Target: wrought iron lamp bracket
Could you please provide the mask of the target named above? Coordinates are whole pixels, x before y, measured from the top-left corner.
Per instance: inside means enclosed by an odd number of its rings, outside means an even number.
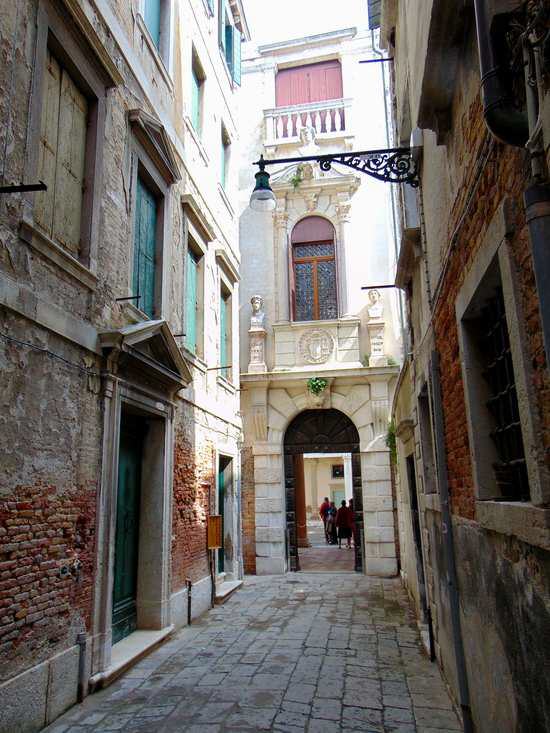
[[[406,183],[415,188],[419,186],[419,174],[417,165],[410,148],[393,148],[385,149],[344,153],[338,153],[290,158],[264,159],[263,154],[255,164],[259,166],[261,171],[268,165],[291,163],[301,163],[311,161],[317,162],[320,166],[321,171],[330,171],[334,162],[370,176],[380,181],[390,183]]]

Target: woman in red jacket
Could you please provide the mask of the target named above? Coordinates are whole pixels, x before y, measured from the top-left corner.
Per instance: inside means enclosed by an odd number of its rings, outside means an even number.
[[[346,500],[342,500],[341,505],[337,512],[336,519],[336,524],[338,532],[338,545],[341,550],[342,539],[346,539],[348,549],[351,549],[351,542],[353,522],[353,515],[351,510],[346,505]]]

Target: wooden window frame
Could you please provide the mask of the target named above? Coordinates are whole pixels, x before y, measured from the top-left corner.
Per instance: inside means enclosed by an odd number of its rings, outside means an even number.
[[[317,262],[334,261],[335,265],[335,278],[336,312],[339,313],[338,306],[337,271],[336,252],[336,243],[333,238],[332,242],[326,241],[301,242],[291,243],[292,253],[292,272],[294,284],[296,281],[296,272],[295,265],[300,264],[313,263],[313,298],[314,317],[309,321],[330,320],[337,320],[338,315],[333,319],[320,318],[320,311],[317,270]],[[333,248],[333,252],[332,256],[324,256],[296,257],[295,253],[296,247],[316,245],[321,244],[332,244]],[[309,322],[297,319],[296,314],[297,310],[296,303],[296,289],[294,286],[293,293],[293,302],[292,304],[293,320],[299,322]]]
[[[198,54],[195,48],[192,48],[191,71],[191,75],[196,78],[198,85],[198,123],[196,127],[193,118],[193,86],[191,90],[190,118],[193,129],[200,140],[203,132],[204,110],[204,86],[206,79],[206,75]],[[191,84],[195,83],[191,78]]]
[[[219,367],[226,366],[220,362],[222,358],[221,335],[221,314],[222,300],[228,303],[227,309],[226,332],[226,360],[232,367],[228,369],[219,369],[219,378],[232,385],[236,369],[233,364],[233,331],[234,292],[233,288],[226,277],[220,272],[219,298],[220,330]]]
[[[42,110],[44,99],[44,70],[49,50],[87,99],[89,104],[85,159],[84,184],[81,213],[81,231],[78,258],[73,255],[39,229],[34,220],[34,194],[24,195],[24,210],[21,231],[22,238],[41,253],[91,289],[95,288],[97,267],[103,157],[103,145],[106,110],[106,90],[117,82],[108,74],[102,61],[98,59],[93,47],[78,29],[68,13],[63,16],[49,0],[39,0],[37,15],[37,28],[32,95],[33,99],[29,121],[29,151],[25,165],[25,181],[37,181]]]
[[[187,280],[187,259],[188,251],[191,250],[197,258],[197,290],[196,299],[199,306],[197,310],[195,327],[196,335],[195,352],[189,349],[186,339],[183,340],[183,348],[195,359],[204,360],[205,351],[204,336],[204,312],[205,272],[205,260],[207,252],[207,246],[195,226],[184,213],[184,225],[185,255],[183,267],[183,307],[182,330],[185,334],[187,330],[186,296]]]
[[[154,58],[156,63],[168,84],[172,85],[171,71],[173,52],[172,40],[173,16],[173,0],[160,0],[160,28],[159,45],[157,46],[150,32],[145,19],[145,4],[146,0],[139,0],[138,25]]]

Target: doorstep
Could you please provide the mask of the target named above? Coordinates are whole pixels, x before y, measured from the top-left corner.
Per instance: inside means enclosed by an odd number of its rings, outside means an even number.
[[[215,604],[218,605],[225,603],[231,595],[243,585],[243,580],[238,580],[236,581],[225,581],[218,586],[217,584],[216,587]]]
[[[171,625],[160,630],[138,630],[132,633],[122,640],[112,646],[111,657],[111,665],[103,672],[98,673],[92,676],[89,681],[89,690],[93,692],[109,685],[132,666],[146,656],[171,635],[175,627]]]

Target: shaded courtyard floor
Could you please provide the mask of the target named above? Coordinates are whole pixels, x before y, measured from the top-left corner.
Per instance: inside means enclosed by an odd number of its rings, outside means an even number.
[[[426,658],[400,580],[380,580],[352,574],[299,574],[271,577],[248,577],[242,589],[221,606],[211,611],[148,656],[107,689],[88,697],[47,728],[48,733],[92,733],[112,731],[133,731],[206,733],[270,730],[284,732],[332,733],[338,731],[354,731],[408,733],[438,733],[463,730],[454,714],[437,666]]]
[[[309,541],[311,546],[307,548],[299,548],[300,571],[311,572],[354,572],[354,549],[348,550],[344,540],[341,550],[337,545],[330,545],[326,543],[323,525],[322,521],[308,520],[307,524]]]

